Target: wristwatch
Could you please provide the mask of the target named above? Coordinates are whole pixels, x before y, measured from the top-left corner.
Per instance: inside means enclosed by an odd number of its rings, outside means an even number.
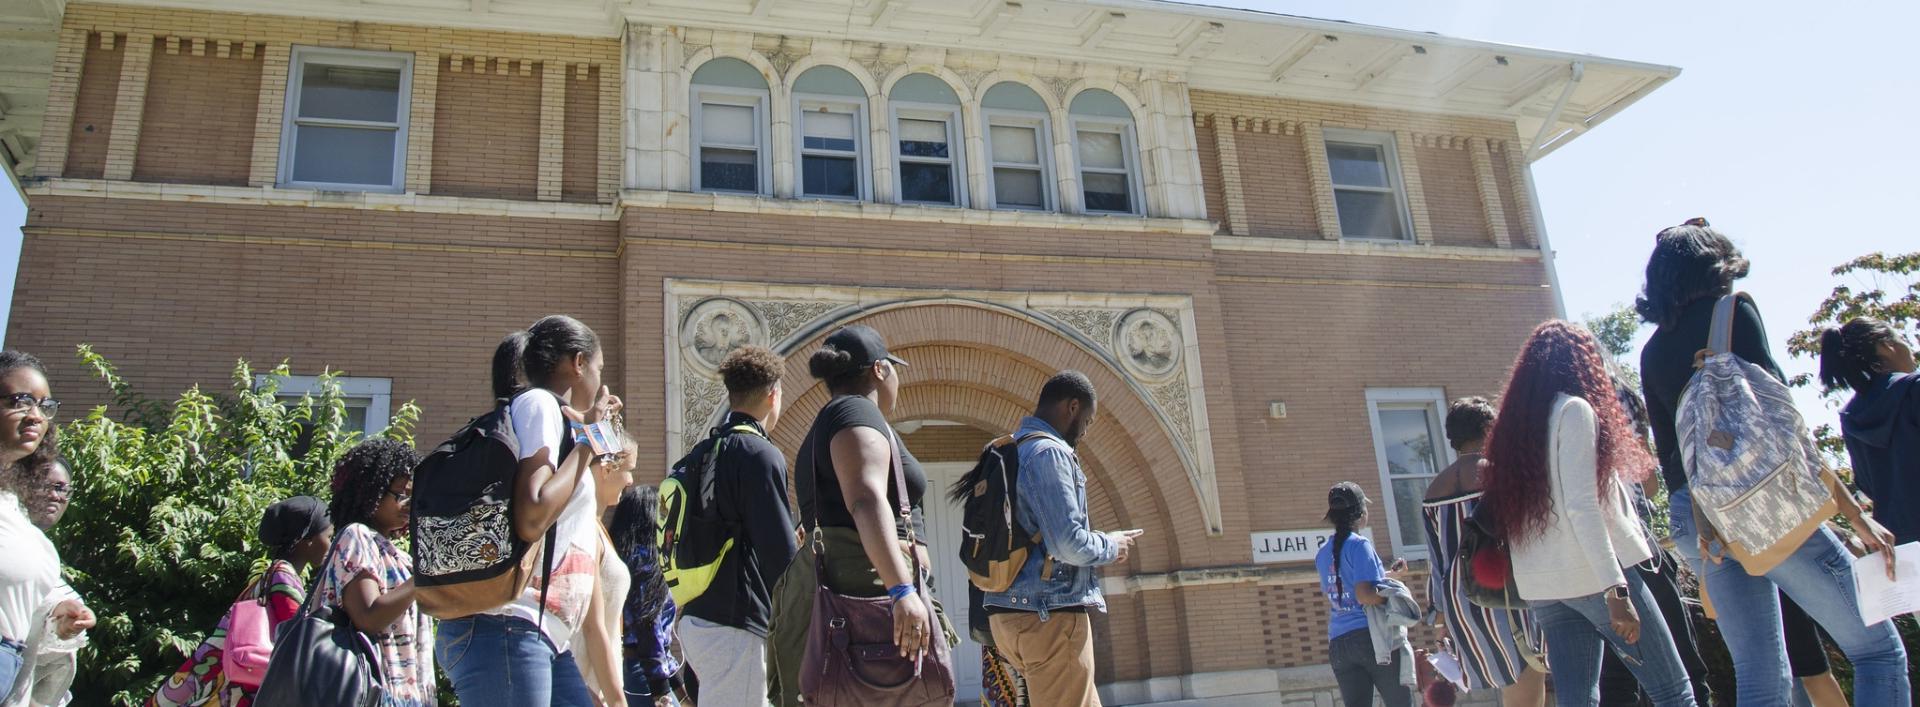
[[[1629,599],[1630,596],[1628,586],[1623,584],[1611,587],[1606,591],[1608,598],[1616,599],[1624,601]]]

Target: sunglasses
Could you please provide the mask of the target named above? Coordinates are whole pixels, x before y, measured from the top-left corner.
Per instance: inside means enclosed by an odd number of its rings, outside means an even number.
[[[14,393],[6,397],[8,411],[16,413],[23,413],[37,408],[43,417],[49,420],[54,419],[60,405],[59,401],[51,397],[43,398],[37,398],[29,393]]]

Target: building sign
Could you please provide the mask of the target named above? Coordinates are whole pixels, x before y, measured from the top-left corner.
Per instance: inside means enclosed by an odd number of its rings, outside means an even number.
[[[1329,527],[1303,530],[1255,532],[1251,534],[1253,553],[1253,562],[1257,564],[1299,562],[1313,562],[1321,548],[1332,539],[1332,531]],[[1358,531],[1363,536],[1372,539],[1371,528]]]

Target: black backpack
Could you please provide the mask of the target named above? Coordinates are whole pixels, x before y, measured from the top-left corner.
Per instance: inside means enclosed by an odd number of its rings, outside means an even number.
[[[959,554],[973,585],[986,592],[1004,592],[1010,587],[1040,539],[1037,532],[1027,529],[1018,519],[1018,506],[1019,444],[1046,434],[1035,432],[1020,437],[1004,436],[989,442],[975,466],[949,489],[949,501],[962,505],[962,535]]]
[[[712,430],[705,445],[679,460],[659,488],[660,521],[657,539],[662,574],[676,605],[684,607],[708,589],[740,533],[739,523],[721,517],[716,503],[717,463],[730,437],[735,434],[763,435],[753,425],[739,424],[732,427]]]
[[[543,541],[522,542],[513,529],[512,499],[519,466],[517,438],[509,414],[511,399],[497,399],[494,410],[475,418],[426,456],[414,469],[410,527],[416,600],[422,611],[439,619],[460,618],[505,605],[520,596],[537,572],[546,576],[555,542],[555,526],[550,526]],[[563,426],[560,456],[564,461],[574,442]]]

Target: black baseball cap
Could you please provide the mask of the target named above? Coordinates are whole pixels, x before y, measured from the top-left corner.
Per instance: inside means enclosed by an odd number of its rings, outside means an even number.
[[[876,330],[864,325],[850,325],[837,330],[826,338],[822,344],[826,347],[852,354],[855,366],[867,366],[882,360],[889,361],[896,365],[906,366],[908,362],[890,354],[882,337]]]
[[[1327,502],[1328,509],[1326,517],[1330,519],[1335,516],[1337,511],[1348,511],[1359,508],[1371,503],[1360,486],[1352,482],[1341,482],[1332,486],[1328,491]]]

